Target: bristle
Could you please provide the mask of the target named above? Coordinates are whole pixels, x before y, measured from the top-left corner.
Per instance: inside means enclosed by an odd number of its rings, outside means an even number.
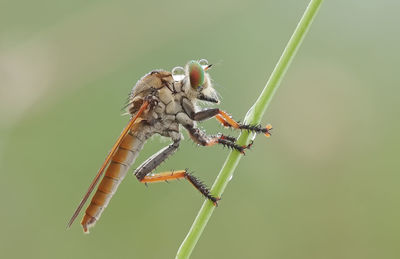
[[[263,133],[265,136],[270,137],[271,135],[270,131],[272,128],[273,127],[269,124],[264,128],[260,125],[250,125],[240,124],[239,128],[242,130],[246,130],[250,132],[261,133]]]
[[[222,139],[227,140],[232,142],[236,142],[237,139],[235,138],[236,137],[228,136],[222,134],[220,135],[220,139]]]
[[[224,145],[222,146],[227,147],[233,149],[234,149],[244,154],[244,150],[246,147],[241,146],[237,145],[237,144],[225,139],[218,139],[218,143]]]
[[[186,172],[185,176],[190,183],[201,193],[215,204],[216,204],[219,199],[215,197],[210,194],[210,191],[206,185],[200,180],[193,175],[193,174]]]

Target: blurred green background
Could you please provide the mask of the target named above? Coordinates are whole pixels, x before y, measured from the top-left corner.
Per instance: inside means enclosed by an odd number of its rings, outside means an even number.
[[[210,73],[222,98],[221,108],[241,120],[259,94],[303,12],[309,0],[273,1],[75,1],[3,1],[0,10],[0,225],[0,258],[173,258],[203,202],[202,196],[184,181],[143,186],[129,173],[91,234],[84,236],[78,221],[66,232],[65,225],[128,119],[119,115],[131,88],[141,76],[155,68],[171,69],[192,59],[207,58],[214,66]],[[343,1],[325,1],[262,122],[274,125],[273,136],[269,139],[258,137],[253,148],[242,161],[197,246],[191,258],[400,258],[400,226],[399,149],[400,145],[398,47],[400,43],[398,1]],[[190,168],[210,186],[229,152],[220,147],[198,147],[186,137],[179,151],[157,171]],[[141,153],[136,165],[170,142],[154,137]],[[211,120],[201,124],[210,133],[221,131],[234,135]]]

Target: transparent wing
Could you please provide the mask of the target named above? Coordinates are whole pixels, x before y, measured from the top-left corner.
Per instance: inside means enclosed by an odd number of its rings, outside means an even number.
[[[136,115],[137,116],[132,117],[128,124],[124,129],[110,151],[101,167],[90,185],[86,193],[73,214],[67,225],[67,228],[69,228],[79,214],[90,195],[101,178],[103,176],[105,168],[106,168],[110,161],[110,160],[115,153],[121,143],[121,142],[126,135],[131,129],[139,117],[140,117],[144,110],[146,110],[149,105],[149,101],[144,101],[139,110]]]

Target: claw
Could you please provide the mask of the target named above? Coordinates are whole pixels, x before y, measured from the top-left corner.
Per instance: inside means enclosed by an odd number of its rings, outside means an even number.
[[[251,142],[244,148],[249,149],[252,147],[252,146],[254,142],[252,139]]]
[[[222,199],[219,197],[215,197],[215,201],[213,201],[213,205],[216,207],[218,207],[218,201]]]
[[[240,150],[240,154],[241,152],[244,156],[245,154],[244,150],[246,149],[250,149],[254,142],[252,139],[251,141],[248,145],[244,145],[242,146],[242,150]]]
[[[270,137],[271,135],[272,134],[268,131],[272,130],[272,126],[273,125],[269,124],[265,127],[265,131],[267,131],[263,134],[267,137]]]

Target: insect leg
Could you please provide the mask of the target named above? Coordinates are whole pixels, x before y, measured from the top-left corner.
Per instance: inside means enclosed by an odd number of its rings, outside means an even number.
[[[266,137],[270,137],[271,135],[270,131],[273,127],[269,124],[265,127],[260,126],[262,125],[254,125],[242,124],[232,119],[230,115],[229,115],[225,112],[221,110],[220,109],[218,115],[216,115],[216,119],[224,126],[227,127],[231,127],[235,129],[246,130],[256,133],[263,133]]]
[[[195,121],[201,121],[206,120],[215,116],[219,114],[219,109],[217,108],[211,108],[213,109],[208,109],[193,113],[192,115],[192,119]]]
[[[234,120],[225,112],[217,108],[212,108],[214,109],[209,109],[198,112],[192,114],[192,119],[196,121],[202,121],[210,118],[215,116],[218,121],[225,127],[231,127],[235,129],[238,129],[251,131],[257,133],[262,133],[269,137],[271,136],[270,130],[272,129],[272,125],[267,125],[267,126],[263,128],[262,126],[258,125],[248,125],[239,123]]]
[[[228,147],[236,150],[243,154],[245,149],[250,147],[251,145],[240,146],[233,142],[234,138],[225,136],[221,134],[214,136],[207,136],[205,132],[199,129],[195,126],[195,122],[190,118],[188,114],[181,112],[176,115],[177,121],[181,124],[188,130],[189,134],[193,141],[200,145],[205,146],[211,146],[217,144],[221,144]]]
[[[249,145],[241,146],[233,142],[234,138],[222,135],[222,134],[215,136],[207,136],[205,132],[195,127],[185,126],[188,131],[190,136],[193,140],[195,142],[203,146],[212,146],[216,144],[221,144],[228,147],[236,150],[243,154],[245,154],[244,150],[248,148],[253,144],[251,142]]]
[[[191,120],[196,121],[202,121],[214,117],[225,127],[230,127],[235,129],[246,130],[251,131],[255,133],[262,133],[269,138],[271,134],[270,131],[273,127],[270,125],[265,126],[267,127],[263,127],[259,125],[248,125],[239,123],[232,119],[230,115],[223,111],[217,108],[208,109],[197,112],[196,113],[193,106],[188,100],[184,99],[182,101],[182,105],[186,114],[190,117]]]
[[[179,146],[180,141],[180,137],[179,139],[174,140],[174,142],[168,146],[162,149],[153,155],[144,162],[136,169],[134,173],[138,180],[141,181],[146,175],[150,173],[158,166],[169,156],[175,152]]]
[[[186,170],[180,170],[178,171],[166,172],[149,175],[147,175],[143,178],[140,181],[144,183],[151,183],[172,180],[181,179],[183,178],[187,180],[204,196],[208,199],[213,202],[214,205],[217,205],[219,198],[215,197],[214,196],[210,194],[210,190],[206,187],[204,183],[192,174],[191,174]]]

